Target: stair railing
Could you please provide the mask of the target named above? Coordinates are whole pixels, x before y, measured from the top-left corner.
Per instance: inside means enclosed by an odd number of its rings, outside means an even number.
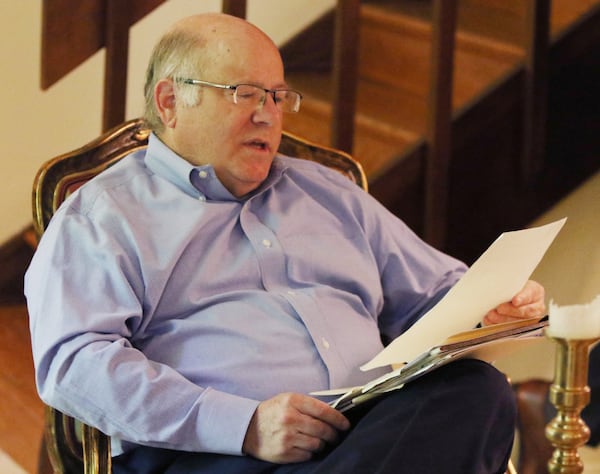
[[[528,0],[525,29],[526,28],[525,62],[524,67],[525,71],[523,103],[523,153],[521,159],[521,184],[525,186],[532,185],[544,166],[546,135],[548,72],[550,33],[550,24],[551,0]]]
[[[433,0],[433,17],[430,79],[426,130],[425,135],[427,150],[424,177],[424,239],[436,248],[444,249],[447,241],[449,189],[449,174],[452,152],[452,104],[454,57],[458,0]],[[529,184],[542,168],[545,138],[547,71],[551,0],[529,0],[526,21],[525,70],[523,128],[523,155],[521,159],[521,177],[524,184]],[[360,0],[338,0],[336,7],[336,21],[334,47],[333,86],[334,92],[331,131],[331,144],[335,147],[352,153],[358,76],[358,59]],[[223,0],[223,11],[245,17],[246,0]]]
[[[455,28],[456,22],[457,0],[434,0],[434,18],[428,122],[426,134],[428,149],[425,171],[425,205],[424,236],[427,241],[438,248],[442,248],[445,242],[447,222],[448,171],[451,153],[452,99],[452,84]],[[355,108],[356,110],[356,90],[358,79],[358,55],[360,22],[360,0],[338,0],[336,5],[333,62],[333,97],[330,140],[333,147],[352,153],[353,145]],[[222,12],[246,18],[246,0],[222,0]]]
[[[360,0],[337,0],[335,15],[336,19],[335,23],[333,61],[333,93],[330,143],[334,147],[351,153],[353,148],[354,122],[356,103],[356,90],[358,79],[358,57],[360,4]],[[222,0],[222,12],[243,18],[246,18],[246,0]]]
[[[424,226],[423,231],[425,239],[433,245],[443,249],[446,244],[448,195],[448,175],[451,163],[452,91],[454,40],[456,25],[457,0],[434,0],[434,13],[430,88],[426,136],[427,152],[425,167]],[[528,0],[527,7],[523,102],[523,138],[520,165],[521,180],[524,186],[530,187],[543,168],[546,136],[548,61],[551,0]],[[360,0],[337,0],[333,72],[334,92],[330,143],[337,148],[351,152],[353,147],[358,71]],[[105,9],[96,20],[105,26],[98,41],[106,46],[104,92],[103,128],[106,129],[124,120],[125,112],[126,77],[128,57],[128,31],[131,24],[141,13],[122,9],[120,0],[106,0]],[[247,0],[222,0],[222,12],[246,18]],[[165,0],[145,0],[141,17]],[[44,35],[49,41],[51,34],[45,22]],[[47,87],[50,80],[43,74],[43,83]],[[47,59],[44,63],[53,63]]]
[[[247,11],[247,0],[222,0],[222,12],[228,14],[242,18],[246,19]]]
[[[425,240],[436,248],[443,249],[446,243],[449,175],[449,169],[452,152],[452,103],[455,36],[458,0],[434,0],[429,91],[427,117],[427,126],[425,135],[427,150],[425,168],[424,227],[423,231]]]
[[[360,0],[337,0],[333,58],[333,95],[331,131],[331,143],[333,147],[352,153],[354,132],[354,123],[356,104],[356,92],[358,80],[358,57],[360,22]]]

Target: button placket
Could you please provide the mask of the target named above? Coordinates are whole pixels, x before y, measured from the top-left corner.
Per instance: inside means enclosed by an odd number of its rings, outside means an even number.
[[[288,286],[285,259],[283,252],[275,234],[264,224],[260,220],[252,211],[251,206],[251,201],[244,203],[240,216],[240,223],[245,234],[252,244],[261,270],[261,276],[264,288],[270,291],[276,291]]]

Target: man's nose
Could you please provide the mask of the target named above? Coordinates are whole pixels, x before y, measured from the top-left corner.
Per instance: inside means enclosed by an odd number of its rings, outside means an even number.
[[[253,121],[263,123],[273,124],[275,120],[280,119],[281,113],[275,102],[273,94],[267,92],[262,100],[257,107],[253,115]]]

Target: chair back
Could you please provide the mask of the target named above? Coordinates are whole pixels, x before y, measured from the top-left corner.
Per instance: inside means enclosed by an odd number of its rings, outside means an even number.
[[[146,147],[150,132],[142,119],[134,119],[116,127],[89,143],[80,148],[54,158],[43,164],[35,177],[33,188],[33,211],[35,231],[39,237],[46,228],[53,214],[67,197],[80,186],[99,173],[132,152]],[[283,132],[279,152],[286,155],[318,162],[342,173],[365,190],[368,190],[367,180],[362,167],[352,156],[342,151],[314,143],[287,132]]]
[[[66,198],[70,194],[87,181],[125,156],[135,151],[146,147],[149,133],[141,118],[124,123],[80,148],[56,157],[43,164],[35,177],[33,188],[33,207],[34,227],[37,234],[41,236],[54,213]]]

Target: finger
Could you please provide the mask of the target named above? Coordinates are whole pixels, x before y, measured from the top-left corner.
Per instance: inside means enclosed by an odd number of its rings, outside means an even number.
[[[545,292],[543,286],[536,282],[532,280],[528,280],[521,291],[516,294],[511,301],[512,304],[516,306],[520,306],[542,301],[544,300],[544,296]]]
[[[545,305],[542,301],[541,303],[534,303],[529,305],[517,307],[508,303],[499,306],[495,309],[487,313],[484,319],[484,324],[494,324],[515,321],[524,319],[539,318],[545,314]]]
[[[523,317],[510,315],[502,314],[495,310],[494,310],[487,313],[483,320],[483,324],[486,325],[496,324],[510,322],[518,321],[523,319]]]
[[[339,431],[331,425],[315,418],[305,415],[302,420],[298,425],[299,432],[311,437],[321,440],[324,442],[332,444],[338,441],[339,437]]]
[[[534,303],[527,305],[519,307],[520,312],[522,318],[540,318],[545,315],[546,311],[545,303],[541,302],[537,302],[539,303]]]
[[[527,318],[540,317],[544,315],[545,311],[545,304],[543,300],[541,300],[519,306],[516,306],[511,303],[505,303],[498,306],[496,310],[499,314],[514,317]]]
[[[522,313],[523,306],[518,307],[510,303],[502,303],[496,307],[493,311],[494,312],[501,316],[512,317],[517,318],[521,317]]]
[[[321,401],[308,396],[301,396],[295,408],[302,413],[322,422],[330,426],[336,430],[345,431],[350,428],[350,423],[347,418],[338,411]]]
[[[295,439],[294,448],[298,450],[304,451],[310,453],[317,453],[323,451],[327,445],[327,442],[317,437],[311,436],[304,433],[297,433]]]

